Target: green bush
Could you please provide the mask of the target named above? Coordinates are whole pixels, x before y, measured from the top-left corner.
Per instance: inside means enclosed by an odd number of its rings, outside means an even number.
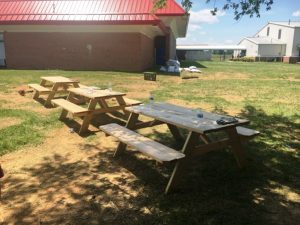
[[[249,62],[255,62],[255,57],[242,57],[240,58],[236,58],[230,59],[233,61]]]

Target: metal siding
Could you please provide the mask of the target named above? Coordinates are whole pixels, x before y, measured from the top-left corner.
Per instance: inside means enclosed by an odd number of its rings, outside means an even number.
[[[184,10],[173,0],[168,0],[166,8],[157,10],[154,16],[151,12],[153,5],[152,0],[92,0],[63,0],[59,1],[43,0],[10,0],[12,1],[2,0],[0,3],[0,23],[2,24],[9,23],[7,24],[20,23],[33,22],[37,24],[45,22],[50,22],[60,23],[76,21],[89,22],[87,21],[110,22],[119,22],[130,21],[130,23],[156,23],[160,21],[156,15],[162,16],[165,15],[184,15]]]

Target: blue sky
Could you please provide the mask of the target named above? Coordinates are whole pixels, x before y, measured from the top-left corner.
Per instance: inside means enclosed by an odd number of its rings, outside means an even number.
[[[275,0],[271,10],[269,11],[261,10],[261,16],[260,18],[245,16],[239,21],[234,20],[234,14],[230,11],[220,12],[215,16],[211,16],[210,11],[214,6],[214,0],[207,4],[206,5],[205,0],[193,0],[193,7],[190,11],[190,19],[187,37],[177,39],[177,44],[236,44],[244,37],[248,37],[252,36],[260,29],[270,21],[288,21],[289,19],[292,21],[300,21],[300,0]],[[225,1],[225,0],[216,0],[216,6],[221,9]],[[178,0],[176,1],[180,3],[182,1]]]

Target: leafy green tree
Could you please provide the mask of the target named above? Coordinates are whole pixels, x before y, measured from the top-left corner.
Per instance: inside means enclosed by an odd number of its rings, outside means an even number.
[[[222,8],[215,7],[215,5],[218,0],[181,0],[181,3],[183,7],[188,13],[192,6],[193,2],[198,1],[204,1],[207,3],[213,2],[214,5],[212,10],[211,11],[212,15],[216,15],[217,11],[220,10],[228,10],[232,9],[234,13],[234,19],[237,20],[246,15],[247,15],[251,17],[255,16],[260,17],[260,13],[263,7],[266,10],[270,10],[274,0],[225,0],[221,1],[224,2]],[[154,0],[155,2],[155,7],[153,8],[162,8],[166,6],[166,4],[167,0]]]

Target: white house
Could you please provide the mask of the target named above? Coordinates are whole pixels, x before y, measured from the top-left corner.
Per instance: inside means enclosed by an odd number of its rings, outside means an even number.
[[[269,59],[282,59],[286,62],[295,62],[300,61],[300,22],[292,22],[270,22],[266,25],[260,30],[252,37],[245,38],[238,44],[246,47],[245,56],[260,58],[268,60]]]

